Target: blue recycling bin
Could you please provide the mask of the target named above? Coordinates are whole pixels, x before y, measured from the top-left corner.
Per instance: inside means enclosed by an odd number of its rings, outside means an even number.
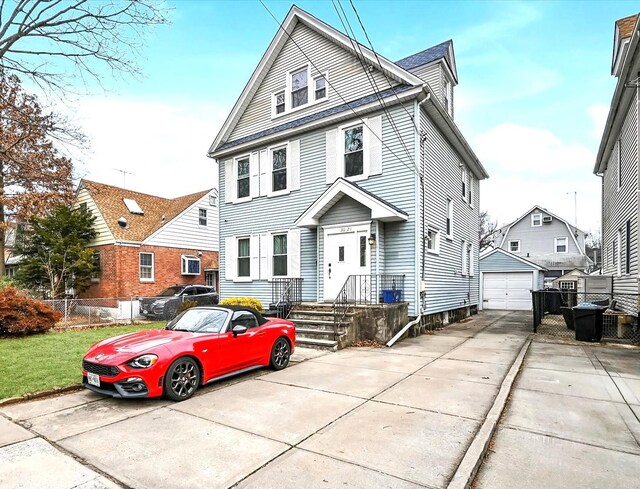
[[[395,303],[400,302],[402,295],[402,289],[383,289],[383,303]]]

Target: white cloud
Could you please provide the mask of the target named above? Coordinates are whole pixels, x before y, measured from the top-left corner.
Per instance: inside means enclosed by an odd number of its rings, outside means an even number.
[[[124,184],[123,174],[116,170],[124,170],[131,173],[126,175],[126,187],[133,190],[165,197],[175,197],[217,186],[218,177],[215,162],[206,156],[207,151],[226,115],[227,110],[212,105],[192,102],[179,102],[171,103],[130,100],[119,98],[86,97],[79,101],[72,119],[90,139],[91,147],[89,154],[82,155],[83,162],[76,168],[79,176],[105,183],[120,186]]]
[[[544,129],[526,127],[512,123],[503,123],[476,137],[474,146],[483,164],[494,170],[498,169],[513,174],[532,174],[541,178],[550,179],[563,174],[567,171],[579,171],[593,164],[595,157],[589,149],[579,144],[565,143],[548,130]]]
[[[564,142],[548,130],[521,126],[510,123],[504,123],[477,137],[474,146],[480,159],[490,175],[489,179],[482,183],[481,192],[482,209],[487,211],[503,225],[519,217],[535,205],[539,205],[573,223],[575,219],[574,192],[577,192],[577,226],[586,231],[600,228],[600,180],[591,173],[594,160],[593,152],[581,145]]]
[[[592,135],[595,139],[599,141],[602,137],[604,130],[609,111],[609,107],[603,104],[593,104],[588,108],[587,112],[591,119],[594,125]]]

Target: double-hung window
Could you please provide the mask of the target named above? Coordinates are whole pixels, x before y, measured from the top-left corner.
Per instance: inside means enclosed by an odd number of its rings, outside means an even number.
[[[515,240],[513,241],[509,241],[509,251],[512,252],[520,252],[520,242],[519,240]]]
[[[462,182],[462,196],[463,200],[467,201],[467,173],[466,169],[462,168],[462,172],[461,176]]]
[[[238,249],[237,262],[237,277],[250,277],[250,238],[242,238],[237,240]]]
[[[154,254],[147,252],[139,252],[139,276],[141,281],[154,281]]]
[[[291,107],[294,108],[307,104],[308,100],[308,72],[307,67],[305,67],[298,71],[291,73]]]
[[[567,253],[568,251],[568,238],[566,237],[558,237],[560,238],[555,238],[555,252],[558,253]]]
[[[361,175],[364,173],[363,151],[363,126],[361,125],[344,130],[344,153],[345,177],[351,177]]]
[[[287,262],[288,258],[287,253],[287,234],[277,234],[273,236],[273,276],[287,276],[288,271],[287,266]]]
[[[323,99],[327,97],[326,80],[324,76],[321,76],[314,78],[314,97],[316,101]]]
[[[434,229],[428,229],[426,236],[426,247],[428,252],[437,254],[439,251],[439,232]]]
[[[199,208],[199,225],[203,226],[207,226],[207,210],[202,208]]]
[[[237,160],[237,199],[250,197],[250,160],[249,156],[241,158]]]
[[[533,227],[537,227],[542,226],[542,214],[532,214],[531,219],[531,226]]]
[[[100,252],[96,252],[92,254],[92,264],[94,268],[94,270],[91,275],[91,281],[99,281],[100,279]]]
[[[272,191],[275,192],[287,189],[287,149],[286,146],[272,150]]]
[[[285,109],[285,93],[286,92],[282,91],[275,94],[274,95],[275,101],[274,99],[275,105],[275,115],[279,114],[284,113]]]

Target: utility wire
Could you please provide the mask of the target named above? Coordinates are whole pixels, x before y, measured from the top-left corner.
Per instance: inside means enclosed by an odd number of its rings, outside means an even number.
[[[331,0],[340,21],[346,32],[351,44],[362,67],[365,75],[374,92],[377,96],[378,100],[392,127],[399,141],[408,157],[412,162],[415,168],[415,163],[412,156],[405,143],[397,127],[382,98],[379,94],[380,90],[374,76],[370,72],[366,63],[364,55],[359,44],[355,38],[355,34],[352,27],[342,6],[339,1]],[[344,17],[344,21],[338,10],[339,6]],[[357,55],[359,51],[360,56]]]
[[[344,103],[349,109],[363,124],[397,160],[413,172],[419,175],[419,174],[415,168],[410,166],[399,157],[396,152],[392,149],[383,141],[381,137],[374,133],[361,116],[357,113],[329,80],[323,77],[329,86]],[[311,65],[318,73],[322,73],[315,64],[286,30],[267,6],[263,0],[258,0],[260,3],[278,25],[280,29],[284,32],[287,37],[298,49]]]
[[[366,29],[356,8],[353,0],[349,0],[351,6],[356,16],[364,34],[368,42],[372,52],[373,52],[378,63],[380,69],[388,83],[391,88],[393,86],[390,80],[387,75],[382,68],[381,61],[374,47]],[[419,127],[418,127],[414,117],[406,108],[397,95],[395,96],[402,107],[409,116],[413,122],[414,127],[419,136],[421,133]]]

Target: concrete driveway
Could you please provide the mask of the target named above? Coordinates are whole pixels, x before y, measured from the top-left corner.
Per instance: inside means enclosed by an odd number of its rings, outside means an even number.
[[[405,340],[390,349],[349,349],[313,357],[279,372],[262,371],[202,388],[196,397],[184,402],[111,400],[84,391],[0,408],[0,487],[100,488],[109,487],[146,487],[357,488],[462,487],[472,479],[492,431],[487,429],[488,420],[497,420],[528,344],[530,314],[485,311],[467,322],[450,326],[438,333]],[[492,474],[509,468],[508,447],[500,434],[517,426],[525,438],[534,430],[526,424],[535,413],[503,421],[495,443],[496,450],[480,473],[482,487],[523,487],[498,480]],[[531,392],[542,395],[543,389],[527,389],[541,380],[528,377],[527,369],[545,370],[536,363],[558,356],[545,345],[535,345],[517,389],[511,408],[529,405]],[[611,448],[637,458],[630,436],[616,435]],[[625,389],[639,396],[640,368],[631,357],[629,368],[639,376],[624,378]],[[585,363],[564,362],[561,367],[571,376]],[[558,403],[551,403],[555,419],[559,421]],[[640,465],[637,460],[628,473],[637,475]],[[612,385],[597,394],[585,387],[587,395],[604,395]],[[600,431],[584,441],[593,444],[593,436],[607,436]],[[498,459],[503,443],[506,457]],[[621,410],[627,403],[613,401]],[[632,424],[628,412],[623,419]]]

